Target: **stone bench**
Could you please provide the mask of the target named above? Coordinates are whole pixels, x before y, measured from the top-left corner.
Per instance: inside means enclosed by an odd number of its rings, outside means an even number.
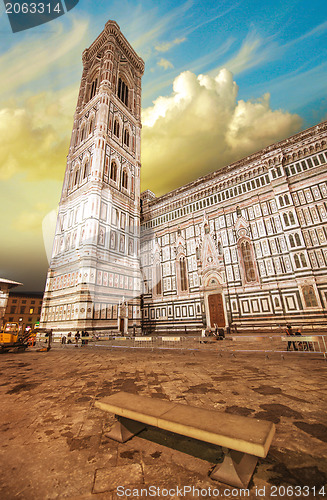
[[[266,457],[275,432],[275,425],[271,422],[180,404],[122,392],[118,392],[95,402],[97,408],[116,414],[120,418],[106,436],[119,442],[124,442],[142,430],[148,425],[223,447],[225,452],[225,457],[223,463],[217,465],[211,474],[211,478],[241,488],[247,487],[256,466],[258,457]]]

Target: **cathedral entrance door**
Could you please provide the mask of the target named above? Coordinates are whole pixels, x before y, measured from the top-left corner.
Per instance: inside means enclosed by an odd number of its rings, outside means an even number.
[[[124,331],[124,318],[120,318],[120,331],[123,335]]]
[[[216,323],[218,327],[225,327],[226,324],[224,310],[222,294],[210,294],[208,297],[208,301],[211,327],[213,328]]]

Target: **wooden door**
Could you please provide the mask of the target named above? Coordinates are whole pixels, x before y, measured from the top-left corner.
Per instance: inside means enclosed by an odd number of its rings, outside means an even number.
[[[222,294],[213,294],[208,296],[208,300],[210,320],[211,327],[212,329],[216,323],[218,327],[225,327],[226,324],[224,311],[223,300]]]
[[[124,318],[120,318],[120,332],[123,333],[124,333]]]

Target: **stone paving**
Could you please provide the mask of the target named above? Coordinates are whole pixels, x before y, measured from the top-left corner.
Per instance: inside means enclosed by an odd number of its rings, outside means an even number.
[[[327,466],[326,361],[290,353],[282,360],[278,355],[268,358],[259,353],[229,355],[210,352],[137,350],[66,346],[53,348],[49,353],[6,353],[1,356],[1,396],[0,499],[71,499],[162,498],[218,498],[238,498],[322,498],[327,497]],[[113,416],[94,407],[95,400],[119,390],[276,422],[277,431],[267,458],[259,460],[248,494],[210,479],[209,472],[222,458],[221,448],[155,429],[149,428],[126,443],[119,444],[108,439],[105,434],[115,420]]]

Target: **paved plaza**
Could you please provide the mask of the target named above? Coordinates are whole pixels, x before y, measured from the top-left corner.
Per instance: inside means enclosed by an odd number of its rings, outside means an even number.
[[[325,485],[325,498],[327,498],[327,441],[326,382],[327,364],[325,360],[289,352],[283,361],[277,354],[267,358],[261,353],[235,354],[225,352],[220,355],[208,348],[205,352],[193,351],[89,347],[57,346],[48,353],[6,353],[1,356],[1,441],[0,496],[2,500],[20,499],[29,500],[66,498],[71,499],[152,498],[323,498],[321,487]],[[105,435],[115,420],[114,416],[94,407],[95,400],[118,391],[123,391],[270,421],[276,423],[276,434],[267,457],[259,460],[247,493],[209,479],[210,470],[222,459],[222,450],[217,447],[155,429],[149,428],[123,445],[110,440]]]

